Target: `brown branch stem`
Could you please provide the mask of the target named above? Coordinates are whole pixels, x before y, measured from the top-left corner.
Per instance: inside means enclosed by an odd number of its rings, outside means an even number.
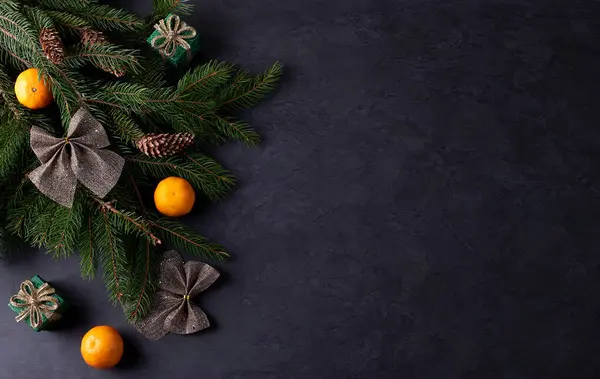
[[[147,215],[147,211],[145,207],[142,199],[141,194],[137,185],[132,175],[130,173],[129,178],[131,183],[135,191],[137,197],[140,203],[141,209],[143,214],[146,215]]]
[[[150,224],[157,228],[161,229],[178,237],[193,245],[206,248],[214,253],[225,256],[230,256],[226,252],[214,249],[205,245],[203,245],[194,241],[172,230],[162,226],[152,221],[149,221]]]
[[[125,109],[127,108],[120,105],[115,103],[113,103],[107,102],[102,100],[86,98],[85,97],[84,101],[90,103],[97,103],[106,105],[123,109]]]
[[[98,198],[94,198],[95,201],[101,205],[103,212],[107,210],[113,213],[118,215],[137,227],[140,230],[147,236],[151,239],[154,245],[158,245],[162,244],[162,241],[148,230],[148,228],[143,225],[129,216],[120,211],[113,206],[110,202],[106,202]]]

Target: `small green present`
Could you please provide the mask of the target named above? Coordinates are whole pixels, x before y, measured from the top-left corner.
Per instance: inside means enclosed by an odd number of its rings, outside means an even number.
[[[46,329],[49,324],[61,318],[62,314],[66,307],[66,302],[51,286],[40,277],[36,275],[31,280],[27,280],[21,283],[19,293],[11,297],[8,305],[12,310],[18,314],[15,318],[17,322],[24,321],[29,325],[37,332]]]
[[[180,20],[179,16],[170,13],[165,19],[160,20],[158,24],[154,25],[155,30],[146,41],[163,56],[169,60],[174,66],[181,66],[188,63],[200,48],[200,44],[199,37],[195,29],[189,26],[184,22]]]

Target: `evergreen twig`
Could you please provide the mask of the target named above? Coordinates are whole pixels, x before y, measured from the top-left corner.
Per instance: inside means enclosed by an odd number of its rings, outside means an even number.
[[[151,242],[155,245],[159,245],[162,243],[160,239],[153,234],[146,225],[143,224],[143,221],[137,220],[130,215],[126,212],[120,211],[111,204],[113,202],[106,202],[98,198],[94,197],[94,200],[100,205],[104,212],[108,210],[109,211],[118,216],[118,217],[131,224],[140,231],[140,233],[148,237]]]

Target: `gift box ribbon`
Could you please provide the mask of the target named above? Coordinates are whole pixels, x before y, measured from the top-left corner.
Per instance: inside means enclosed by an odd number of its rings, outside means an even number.
[[[40,327],[43,321],[42,316],[49,319],[58,308],[59,304],[58,299],[51,295],[55,294],[55,290],[47,283],[43,284],[37,289],[31,280],[27,280],[21,283],[19,292],[10,298],[10,305],[23,310],[14,319],[19,322],[29,318],[32,327],[36,329]]]
[[[174,56],[178,47],[182,47],[189,53],[191,46],[185,39],[193,39],[197,34],[194,28],[190,27],[184,22],[180,20],[179,16],[171,14],[154,26],[158,33],[151,41],[151,46],[159,50],[161,54],[169,58]]]

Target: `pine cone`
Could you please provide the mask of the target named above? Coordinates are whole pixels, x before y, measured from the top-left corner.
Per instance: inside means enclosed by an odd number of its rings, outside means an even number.
[[[148,156],[156,158],[169,156],[177,153],[194,143],[194,136],[190,133],[179,133],[175,134],[147,134],[138,140],[136,144],[139,150]]]
[[[104,36],[102,32],[93,29],[88,27],[83,28],[79,28],[79,32],[81,39],[82,44],[87,45],[105,44],[108,42]]]
[[[45,28],[41,30],[39,38],[42,49],[47,58],[52,62],[57,65],[62,63],[64,58],[64,46],[62,41],[58,33],[55,29]]]
[[[108,40],[104,37],[103,33],[94,29],[87,27],[79,28],[78,31],[80,35],[81,41],[84,46],[103,45],[108,44]],[[126,74],[124,70],[112,70],[106,67],[101,67],[101,69],[117,77],[122,77]]]

